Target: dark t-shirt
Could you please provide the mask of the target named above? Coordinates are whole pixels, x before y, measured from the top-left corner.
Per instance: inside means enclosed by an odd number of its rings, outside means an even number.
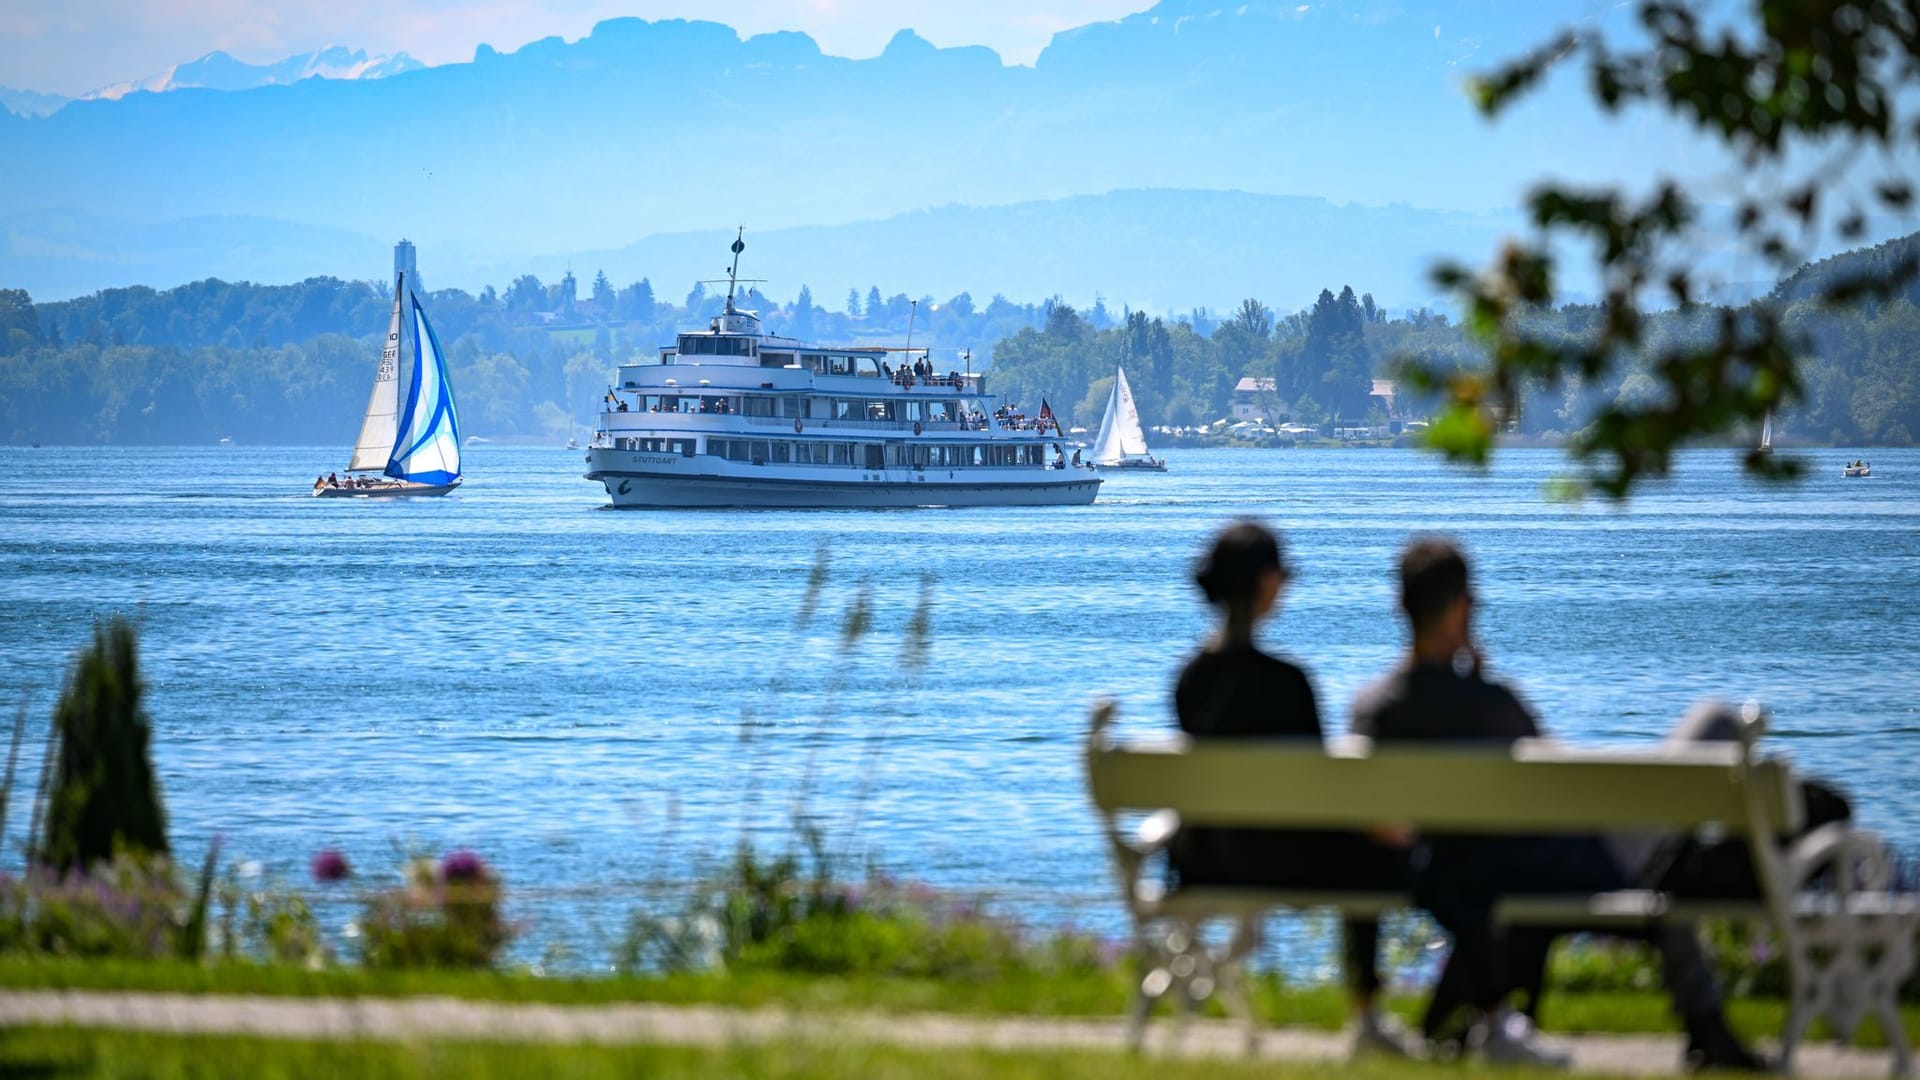
[[[1322,733],[1315,696],[1306,675],[1297,666],[1249,647],[1238,649],[1202,652],[1194,656],[1181,672],[1174,691],[1176,717],[1183,732],[1200,737],[1261,737],[1294,736],[1321,739]]]
[[[1415,890],[1416,897],[1443,925],[1455,930],[1489,918],[1494,900],[1503,893],[1604,891],[1625,886],[1624,879],[1597,836],[1525,836],[1429,835],[1423,839],[1426,852]],[[1404,664],[1361,692],[1354,702],[1351,730],[1380,742],[1479,742],[1503,746],[1519,739],[1542,735],[1536,719],[1526,705],[1506,686],[1443,664]]]
[[[1181,883],[1321,887],[1399,887],[1404,875],[1404,859],[1396,852],[1376,850],[1352,833],[1192,826],[1181,830],[1170,853]],[[1174,690],[1176,718],[1182,730],[1198,738],[1264,738],[1287,737],[1321,740],[1322,732],[1315,695],[1305,673],[1295,665],[1248,647],[1198,653],[1183,668]]]
[[[1541,733],[1533,713],[1504,685],[1481,678],[1477,673],[1463,674],[1444,664],[1406,664],[1362,691],[1353,705],[1351,732],[1380,742],[1484,740],[1507,744],[1519,738],[1538,737]]]

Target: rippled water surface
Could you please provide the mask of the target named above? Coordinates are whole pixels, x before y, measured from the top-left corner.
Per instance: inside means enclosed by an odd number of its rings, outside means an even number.
[[[1758,698],[1774,710],[1774,743],[1856,793],[1865,819],[1911,848],[1920,845],[1920,615],[1920,451],[1874,451],[1875,478],[1841,480],[1842,451],[1807,452],[1811,475],[1793,486],[1770,486],[1741,476],[1729,451],[1699,451],[1625,509],[1552,503],[1542,488],[1565,464],[1556,451],[1506,451],[1488,475],[1454,469],[1416,451],[1174,452],[1169,475],[1114,477],[1088,509],[613,513],[573,451],[478,447],[455,497],[386,503],[310,499],[307,486],[337,451],[238,448],[121,450],[0,447],[0,676],[40,731],[71,653],[104,612],[139,612],[160,765],[176,838],[191,853],[219,834],[229,850],[293,877],[318,846],[340,846],[364,869],[393,866],[395,849],[478,849],[518,888],[530,941],[598,953],[643,885],[710,865],[744,829],[783,838],[798,791],[835,845],[873,854],[895,873],[945,886],[992,889],[1044,919],[1105,893],[1109,878],[1081,785],[1077,752],[1089,699],[1115,695],[1135,729],[1165,726],[1171,675],[1205,629],[1185,572],[1203,539],[1228,517],[1257,513],[1283,529],[1301,572],[1268,639],[1310,669],[1333,727],[1355,691],[1401,648],[1389,571],[1410,532],[1443,529],[1464,539],[1478,566],[1483,639],[1499,674],[1518,683],[1554,733],[1585,743],[1653,740],[1698,697]],[[924,575],[932,579],[933,642],[923,665],[900,647]],[[808,573],[826,543],[832,572],[814,624],[795,628]],[[849,649],[839,639],[843,612],[863,587],[872,590],[873,630]]]

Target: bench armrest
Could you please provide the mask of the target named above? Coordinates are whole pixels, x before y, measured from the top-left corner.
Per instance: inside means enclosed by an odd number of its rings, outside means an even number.
[[[1877,834],[1853,827],[1849,822],[1833,822],[1819,827],[1796,839],[1783,854],[1789,894],[1796,894],[1806,888],[1810,880],[1823,873],[1832,873],[1829,889],[1841,894],[1891,891],[1894,868],[1889,853]]]

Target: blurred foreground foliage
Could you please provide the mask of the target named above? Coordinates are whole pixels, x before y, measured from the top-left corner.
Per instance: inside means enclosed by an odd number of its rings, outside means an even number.
[[[1570,443],[1588,486],[1624,498],[1639,479],[1667,474],[1677,448],[1702,437],[1757,430],[1765,418],[1806,399],[1811,337],[1786,317],[1781,295],[1737,309],[1709,307],[1698,265],[1729,229],[1710,220],[1696,194],[1668,179],[1645,191],[1551,183],[1538,188],[1527,201],[1535,236],[1506,248],[1481,272],[1451,263],[1436,270],[1436,281],[1459,294],[1467,329],[1490,350],[1490,364],[1451,368],[1414,359],[1403,365],[1403,376],[1422,392],[1442,394],[1446,409],[1433,428],[1433,442],[1452,457],[1482,462],[1528,389],[1597,380],[1631,365],[1649,376],[1650,393],[1603,408]],[[1470,84],[1476,105],[1491,118],[1522,102],[1556,66],[1583,65],[1593,100],[1610,113],[1644,106],[1680,120],[1736,158],[1738,199],[1730,230],[1740,252],[1784,277],[1833,232],[1850,241],[1864,236],[1870,210],[1905,213],[1914,195],[1902,165],[1920,145],[1915,89],[1920,80],[1920,8],[1910,0],[1744,0],[1733,13],[1690,0],[1634,0],[1641,38],[1625,49],[1595,29],[1569,31]],[[1918,262],[1909,244],[1896,257],[1818,280],[1802,299],[1817,308],[1839,310],[1892,301],[1914,280]],[[1539,316],[1557,303],[1563,244],[1582,252],[1602,293],[1595,333],[1569,338],[1539,333]],[[1695,340],[1657,340],[1652,310],[1697,312],[1708,332]],[[1755,450],[1744,464],[1763,477],[1791,475],[1796,463]]]

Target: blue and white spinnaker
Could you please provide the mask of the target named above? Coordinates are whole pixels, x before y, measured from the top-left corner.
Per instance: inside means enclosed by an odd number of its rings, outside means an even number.
[[[415,325],[415,360],[412,380],[404,412],[405,424],[400,428],[384,475],[407,482],[431,485],[455,484],[460,478],[460,445],[456,411],[443,352],[416,295],[409,294]]]

